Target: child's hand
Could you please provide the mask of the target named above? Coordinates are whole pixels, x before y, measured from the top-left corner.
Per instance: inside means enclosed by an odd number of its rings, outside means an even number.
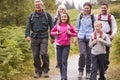
[[[70,36],[71,33],[70,30],[67,30],[67,32]]]
[[[59,35],[60,33],[61,32],[57,31],[56,34]]]
[[[96,39],[100,42],[102,42],[104,40],[101,38]]]
[[[97,43],[97,39],[94,39],[93,42],[95,45]]]

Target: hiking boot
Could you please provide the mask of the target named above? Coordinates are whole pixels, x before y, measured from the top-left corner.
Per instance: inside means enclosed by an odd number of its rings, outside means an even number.
[[[44,77],[47,78],[49,77],[48,73],[44,73]]]
[[[79,72],[78,77],[78,78],[82,78],[83,74],[83,72]]]
[[[86,79],[90,79],[90,73],[86,73]]]
[[[40,73],[35,73],[34,78],[38,78],[42,76],[41,75]]]

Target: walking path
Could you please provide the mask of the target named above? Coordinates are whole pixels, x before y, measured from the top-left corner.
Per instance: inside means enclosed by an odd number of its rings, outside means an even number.
[[[85,79],[85,72],[84,72],[84,74],[82,79],[78,79],[78,74],[80,73],[78,72],[78,59],[79,59],[79,54],[78,55],[73,55],[68,58],[68,80],[89,80],[89,79]],[[25,78],[23,80],[61,80],[61,78],[60,78],[60,74],[59,74],[60,72],[59,72],[59,69],[55,68],[55,67],[51,67],[51,70],[52,72],[50,72],[50,77],[49,78],[45,78],[43,76],[40,78],[39,79],[36,79],[32,77],[27,77],[27,78]],[[85,70],[84,71],[85,71]]]
[[[79,80],[78,77],[78,61],[79,55],[74,55],[70,57],[69,56],[68,63],[68,80]],[[53,76],[52,76],[51,80],[60,80],[60,75],[55,75]],[[84,78],[85,76],[85,72],[82,80],[86,80]]]

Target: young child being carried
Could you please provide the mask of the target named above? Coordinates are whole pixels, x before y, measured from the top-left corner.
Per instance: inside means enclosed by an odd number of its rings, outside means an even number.
[[[102,25],[101,21],[97,21],[94,23],[94,27],[95,31],[91,34],[91,37],[89,43],[90,48],[92,48],[91,51],[92,56],[91,54],[92,62],[92,68],[90,78],[90,80],[97,80],[96,74],[97,76],[97,70],[99,70],[100,74],[99,80],[106,80],[106,79],[104,75],[105,71],[104,73],[105,69],[105,62],[106,64],[105,60],[106,48],[106,46],[110,47],[111,46],[111,42],[109,38],[106,33],[105,33],[101,31]]]
[[[56,41],[57,53],[59,61],[58,66],[59,64],[60,68],[61,80],[67,80],[67,62],[69,54],[70,48],[70,38],[72,37],[76,37],[77,36],[77,32],[74,28],[70,23],[70,19],[68,14],[65,12],[66,13],[62,13],[60,16],[60,20],[59,23],[55,25],[51,31],[51,35],[57,36],[56,37]]]

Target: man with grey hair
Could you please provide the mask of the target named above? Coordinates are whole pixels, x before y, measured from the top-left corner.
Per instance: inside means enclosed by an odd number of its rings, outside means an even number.
[[[42,0],[35,0],[34,2],[35,8],[35,12],[34,12],[29,16],[28,21],[26,27],[25,36],[26,40],[31,42],[31,46],[33,54],[34,61],[35,73],[36,73],[34,77],[34,78],[38,78],[41,77],[42,73],[44,73],[44,77],[49,77],[48,73],[49,69],[49,57],[47,51],[48,53],[48,30],[50,26],[50,31],[53,27],[53,21],[51,15],[43,10],[43,4]],[[54,42],[54,38],[53,36],[49,36],[52,38],[50,39],[52,44]],[[31,34],[30,36],[30,32],[31,30]]]

